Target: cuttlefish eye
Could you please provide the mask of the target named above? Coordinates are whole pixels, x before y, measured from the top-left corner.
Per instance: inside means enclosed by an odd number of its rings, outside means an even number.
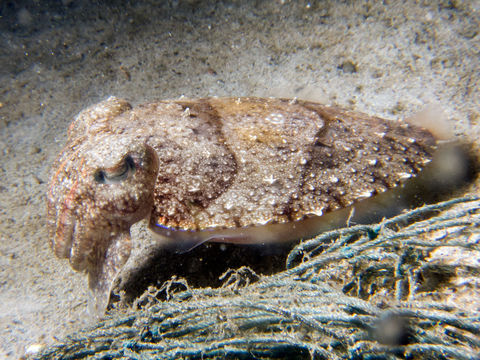
[[[117,167],[112,168],[108,169],[100,169],[96,170],[93,176],[95,181],[100,184],[110,184],[122,182],[126,180],[130,176],[135,173],[135,164],[133,158],[128,154],[120,163]]]

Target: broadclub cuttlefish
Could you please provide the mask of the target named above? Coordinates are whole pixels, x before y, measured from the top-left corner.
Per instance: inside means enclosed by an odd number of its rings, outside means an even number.
[[[214,98],[162,101],[132,107],[127,101],[114,97],[81,111],[68,129],[68,140],[53,166],[47,198],[48,206],[48,222],[52,247],[57,257],[68,258],[73,269],[87,272],[97,307],[105,308],[115,278],[129,258],[132,246],[130,226],[146,217],[160,244],[173,243],[191,246],[207,241],[242,243],[267,243],[304,238],[315,235],[315,220],[325,214],[386,191],[418,173],[432,159],[437,140],[427,129],[401,121],[391,121],[308,101],[268,98]]]

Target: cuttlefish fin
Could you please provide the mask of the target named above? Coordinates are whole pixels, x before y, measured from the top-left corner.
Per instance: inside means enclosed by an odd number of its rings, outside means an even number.
[[[109,302],[111,293],[116,277],[130,256],[131,248],[132,247],[130,234],[128,231],[115,234],[110,238],[109,245],[104,254],[99,257],[104,261],[98,261],[96,266],[88,273],[89,277],[89,286],[93,296],[89,300],[88,309],[91,314],[100,317],[104,314]]]

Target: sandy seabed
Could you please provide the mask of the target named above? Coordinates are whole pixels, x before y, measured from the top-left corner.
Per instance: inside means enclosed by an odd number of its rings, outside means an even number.
[[[224,2],[192,1],[138,2],[118,1],[108,6],[66,0],[61,2],[5,1],[0,4],[0,147],[2,156],[0,174],[0,357],[18,359],[33,344],[50,344],[89,323],[86,308],[88,294],[85,276],[70,269],[67,261],[60,261],[52,255],[45,225],[45,195],[51,163],[66,140],[66,130],[74,115],[87,106],[113,95],[127,99],[133,104],[162,99],[216,96],[271,96],[296,97],[330,103],[392,119],[403,118],[430,107],[441,109],[457,134],[477,139],[480,134],[480,34],[480,1],[347,1],[238,1]]]

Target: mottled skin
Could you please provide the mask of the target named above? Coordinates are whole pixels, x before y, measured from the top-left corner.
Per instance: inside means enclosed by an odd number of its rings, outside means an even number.
[[[435,139],[427,130],[405,123],[389,121],[315,103],[294,100],[251,98],[215,98],[156,102],[132,108],[126,101],[112,97],[81,112],[69,127],[67,144],[54,164],[48,194],[48,221],[53,250],[58,257],[68,258],[74,270],[87,272],[99,308],[105,306],[114,278],[129,257],[131,247],[130,228],[137,221],[150,217],[151,228],[159,234],[177,241],[225,241],[248,242],[262,241],[264,224],[295,224],[299,228],[302,220],[345,207],[393,187],[415,174],[430,160],[435,146]],[[284,237],[284,226],[280,232],[270,236],[274,239]],[[287,231],[289,237],[299,236]]]

